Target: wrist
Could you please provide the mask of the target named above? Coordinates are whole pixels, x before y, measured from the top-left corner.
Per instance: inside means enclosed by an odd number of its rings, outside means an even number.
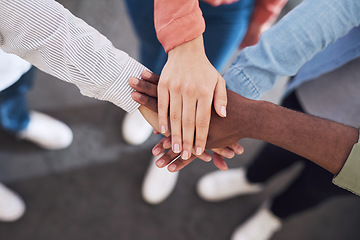
[[[270,127],[272,121],[271,117],[273,109],[272,103],[265,101],[253,100],[245,98],[241,99],[238,98],[238,102],[234,103],[240,108],[237,111],[236,120],[240,127],[236,130],[239,138],[250,138],[262,140],[266,140],[270,134],[271,125]]]
[[[168,55],[169,59],[173,58],[177,58],[179,56],[183,56],[187,54],[192,54],[190,55],[199,54],[204,54],[205,56],[205,52],[203,40],[203,36],[202,35],[190,41],[183,43],[182,44],[177,46],[168,52]]]

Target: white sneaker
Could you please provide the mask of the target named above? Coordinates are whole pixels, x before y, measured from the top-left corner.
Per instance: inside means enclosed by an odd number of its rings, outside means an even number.
[[[0,183],[0,221],[8,222],[12,222],[18,220],[24,214],[25,210],[25,205],[21,198],[15,193],[4,186],[4,185]]]
[[[157,157],[153,157],[150,164],[146,174],[144,180],[142,187],[142,194],[143,198],[147,203],[155,205],[160,203],[164,201],[171,193],[175,187],[178,178],[179,172],[170,172],[165,168],[158,168],[155,164],[156,160],[160,158],[161,155]]]
[[[281,220],[272,213],[267,206],[263,206],[250,218],[243,224],[236,229],[232,235],[231,240],[269,240],[276,232],[280,230],[282,225]]]
[[[72,142],[73,138],[73,134],[70,128],[66,124],[47,115],[38,112],[32,111],[30,114],[30,121],[28,127],[24,130],[20,131],[17,135],[21,139],[27,140],[34,143],[43,148],[53,150],[62,149],[68,147]]]
[[[263,190],[262,184],[254,184],[249,182],[246,178],[246,171],[242,168],[237,169],[231,169],[227,171],[215,171],[205,175],[198,181],[197,188],[198,195],[203,199],[212,202],[217,202],[231,198],[237,196],[247,194],[252,194],[257,193]]]
[[[135,112],[131,113],[127,113],[124,118],[122,125],[122,135],[124,139],[128,144],[135,145],[139,145],[143,143],[150,137],[153,130],[152,126],[149,124],[141,114],[140,111],[136,110]]]

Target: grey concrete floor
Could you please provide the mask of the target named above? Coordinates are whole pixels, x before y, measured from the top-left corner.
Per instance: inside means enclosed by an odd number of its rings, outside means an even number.
[[[150,156],[150,148],[155,142],[154,137],[138,147],[126,145],[121,136],[121,123],[125,113],[112,104],[98,101],[81,96],[77,88],[38,71],[36,84],[29,97],[31,108],[51,115],[68,123],[74,132],[74,142],[68,149],[59,151],[45,151],[29,143],[19,141],[0,131],[0,179],[22,196],[27,204],[27,214],[17,223],[0,223],[0,240],[48,240],[67,239],[71,240],[126,239],[215,239],[228,239],[235,228],[254,212],[261,202],[284,188],[302,166],[296,166],[288,172],[271,181],[264,192],[253,196],[239,197],[218,204],[205,202],[196,195],[195,186],[198,179],[204,174],[215,169],[212,165],[198,161],[182,171],[174,193],[162,205],[151,206],[143,202],[140,194],[141,184]],[[359,239],[360,230],[357,226],[360,221],[360,208],[359,199],[354,195],[330,200],[318,207],[292,217],[285,222],[282,230],[275,235],[273,239],[307,239],[312,240],[327,239],[333,240]],[[122,1],[110,0],[60,0],[64,5],[108,37],[117,47],[136,57],[137,42],[126,14]],[[252,140],[243,141],[246,150],[245,154],[229,161],[231,168],[247,164],[259,149],[262,143]]]

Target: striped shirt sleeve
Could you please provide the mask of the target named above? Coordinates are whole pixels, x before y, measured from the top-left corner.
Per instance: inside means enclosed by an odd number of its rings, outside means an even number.
[[[116,49],[108,39],[82,20],[74,16],[60,4],[52,0],[0,0],[0,47],[6,52],[15,54],[26,60],[41,70],[69,83],[75,84],[83,95],[111,102],[128,112],[134,111],[139,105],[130,98],[132,90],[128,83],[128,79],[132,76],[140,78],[141,72],[146,68],[124,52]]]

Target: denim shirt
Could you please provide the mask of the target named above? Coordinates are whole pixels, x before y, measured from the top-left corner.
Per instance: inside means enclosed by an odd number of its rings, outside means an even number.
[[[248,98],[255,99],[259,98],[263,93],[272,88],[280,76],[292,76],[298,73],[301,73],[289,87],[293,88],[299,85],[303,82],[342,65],[360,55],[360,29],[355,27],[360,25],[360,0],[305,0],[282,19],[277,24],[267,31],[263,33],[257,45],[247,48],[240,52],[233,63],[224,75],[228,88],[233,91]],[[299,72],[300,68],[313,57],[315,61],[318,56],[323,60],[317,67],[315,72],[311,70],[312,65],[304,66],[304,70]],[[329,58],[329,53],[322,56],[320,52],[326,48],[335,50],[330,54],[337,54]],[[337,49],[343,49],[343,51],[334,51]],[[320,54],[314,58],[319,52]]]

